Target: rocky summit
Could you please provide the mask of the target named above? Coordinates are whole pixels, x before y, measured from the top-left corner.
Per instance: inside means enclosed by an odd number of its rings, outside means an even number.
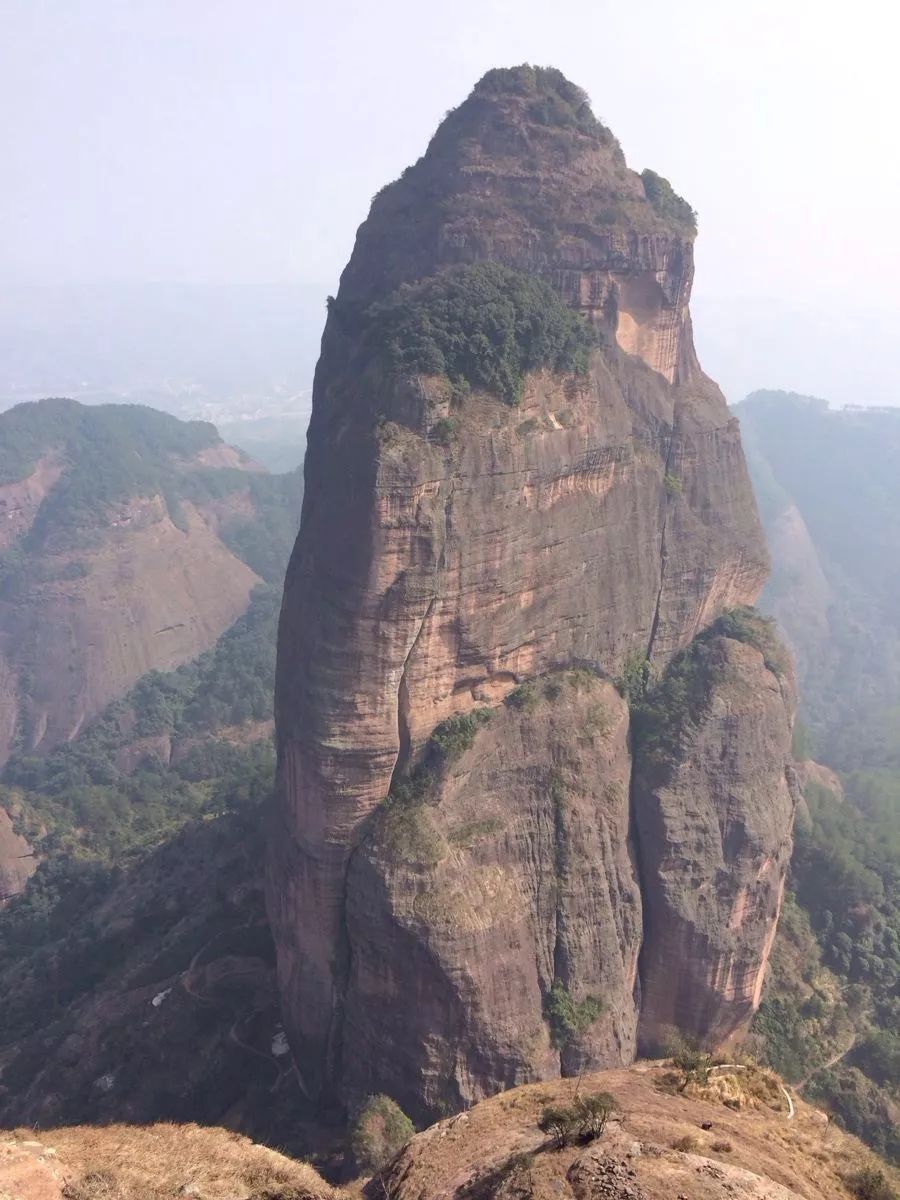
[[[345,1102],[386,1090],[419,1120],[453,1111],[507,1086],[627,1063],[677,1030],[720,1043],[744,1024],[758,1002],[789,858],[796,787],[788,764],[794,703],[791,670],[767,626],[748,611],[766,579],[768,560],[735,421],[694,355],[689,309],[696,224],[691,208],[660,175],[630,171],[616,139],[593,115],[583,93],[553,69],[491,70],[439,128],[422,158],[376,196],[331,305],[316,374],[301,528],[285,582],[276,695],[280,785],[269,823],[268,892],[285,1023],[307,1094]]]

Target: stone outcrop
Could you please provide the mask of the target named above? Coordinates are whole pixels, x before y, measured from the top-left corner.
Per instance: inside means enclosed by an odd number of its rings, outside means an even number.
[[[411,1113],[453,1110],[479,1097],[530,1079],[552,1077],[594,1061],[631,1062],[635,1049],[637,959],[641,940],[641,900],[629,837],[628,708],[613,686],[583,672],[562,672],[538,680],[496,712],[462,755],[446,767],[435,795],[426,802],[399,801],[385,810],[353,857],[347,883],[347,932],[352,950],[342,1048],[345,1085],[354,1096],[386,1089]],[[560,1001],[593,1016],[591,1002],[602,999],[602,1009],[587,1029],[570,1031],[545,1016],[554,985]]]
[[[794,1118],[788,1120],[787,1103],[776,1076],[753,1070],[752,1080],[766,1100],[751,1095],[746,1072],[727,1076],[735,1108],[727,1107],[715,1090],[689,1086],[686,1093],[674,1093],[667,1069],[644,1064],[634,1068],[586,1075],[577,1086],[582,1097],[603,1092],[612,1097],[617,1109],[599,1138],[585,1141],[577,1137],[561,1149],[538,1126],[545,1107],[571,1107],[576,1093],[575,1081],[526,1086],[496,1096],[417,1134],[363,1192],[367,1200],[379,1200],[386,1192],[397,1200],[559,1200],[785,1200],[846,1200],[848,1177],[860,1171],[881,1172],[890,1188],[898,1173],[837,1127],[829,1128],[827,1142],[822,1137],[823,1114],[796,1097]]]
[[[674,1029],[704,1043],[719,1044],[749,1019],[760,1002],[766,964],[774,939],[791,848],[790,832],[799,791],[788,763],[795,698],[787,657],[771,662],[757,646],[722,636],[693,645],[683,661],[675,662],[655,704],[660,716],[636,742],[633,797],[643,885],[645,925],[641,957],[642,990],[639,1044],[645,1053],[659,1052]],[[681,711],[671,675],[696,687],[696,697]]]
[[[632,986],[640,927],[638,889],[628,849],[626,800],[630,777],[624,714],[606,689],[621,758],[577,742],[588,714],[573,703],[570,748],[582,777],[568,830],[584,859],[576,889],[559,909],[571,881],[550,853],[548,773],[565,738],[549,715],[533,730],[506,711],[479,733],[467,775],[445,777],[440,803],[428,809],[441,855],[430,865],[394,863],[378,839],[380,805],[417,762],[436,725],[479,706],[499,706],[522,682],[578,665],[614,678],[626,663],[648,656],[659,669],[726,609],[754,602],[768,566],[735,420],[694,356],[688,307],[692,275],[693,215],[671,190],[668,201],[626,166],[621,149],[559,73],[523,69],[490,73],[437,131],[424,157],[375,198],[331,309],[316,375],[301,529],[284,587],[277,686],[279,789],[269,828],[268,889],[286,1023],[309,1094],[379,1089],[403,1074],[419,1105],[459,1103],[505,1083],[592,1064],[627,1061],[633,1050],[640,987]],[[392,370],[366,333],[371,305],[404,283],[482,260],[541,277],[596,330],[598,344],[583,375],[536,368],[527,374],[517,406],[477,387],[468,392],[444,377]],[[606,1009],[591,1035],[559,1056],[542,1015],[555,978],[578,1000],[601,986]],[[499,830],[443,852],[454,826],[471,819],[481,803],[496,810]],[[421,914],[423,891],[442,895],[460,919],[450,928]],[[553,920],[568,931],[554,950]],[[423,1042],[427,1021],[440,1031]]]

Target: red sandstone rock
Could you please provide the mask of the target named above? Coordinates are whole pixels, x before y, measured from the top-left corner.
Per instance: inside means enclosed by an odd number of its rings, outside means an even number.
[[[368,839],[378,808],[442,719],[481,705],[496,706],[521,681],[579,662],[615,677],[629,653],[646,654],[660,667],[727,608],[753,602],[766,576],[767,559],[735,421],[694,355],[688,307],[693,265],[691,223],[659,214],[610,133],[588,122],[546,123],[521,72],[492,73],[437,131],[425,156],[372,202],[329,318],[316,377],[301,529],[285,585],[276,698],[280,787],[270,826],[268,892],[287,1027],[307,1090],[381,1090],[403,1076],[417,1104],[471,1099],[505,1083],[568,1069],[550,1050],[540,1009],[555,976],[546,917],[527,880],[540,870],[549,895],[565,887],[539,836],[542,800],[501,770],[518,754],[549,770],[558,731],[546,728],[525,747],[520,727],[505,716],[479,737],[494,748],[483,782],[506,827],[535,828],[516,845],[494,837],[440,859],[422,876],[391,862]],[[537,273],[592,322],[604,340],[585,377],[529,374],[519,407],[477,390],[460,401],[446,379],[390,375],[367,355],[351,316],[395,287],[453,265],[486,260]],[[608,847],[586,840],[570,934],[580,949],[569,982],[579,996],[601,981],[609,1011],[596,1040],[580,1050],[591,1063],[626,1061],[633,1052],[633,960],[641,922],[623,807],[605,815]],[[434,887],[477,904],[487,927],[476,936],[409,913],[420,888]],[[441,826],[483,794],[449,778],[434,818]],[[480,895],[482,872],[506,899],[497,912]],[[609,779],[627,790],[630,768],[622,757]],[[590,788],[579,803],[601,803]]]

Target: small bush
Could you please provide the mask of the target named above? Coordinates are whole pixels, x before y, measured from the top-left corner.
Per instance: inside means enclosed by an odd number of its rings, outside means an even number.
[[[512,707],[524,712],[531,713],[537,708],[540,698],[533,683],[525,683],[514,689],[507,698],[507,703]]]
[[[387,1095],[378,1095],[369,1098],[357,1117],[351,1133],[351,1149],[357,1165],[362,1171],[374,1173],[383,1169],[396,1155],[415,1133],[412,1123],[399,1106]]]
[[[480,708],[464,714],[457,714],[446,719],[439,724],[432,733],[430,744],[438,753],[444,762],[451,762],[458,758],[474,744],[475,737],[479,729],[490,721],[493,712],[487,708]]]
[[[76,1181],[71,1181],[64,1185],[62,1193],[65,1200],[119,1200],[124,1195],[120,1179],[112,1172],[105,1170],[89,1172]]]
[[[896,1200],[896,1194],[889,1184],[883,1172],[871,1167],[865,1167],[847,1178],[846,1182],[852,1194],[860,1200]]]
[[[458,432],[458,423],[456,419],[452,418],[443,418],[435,423],[431,430],[432,436],[438,443],[445,446],[449,446],[456,440]]]
[[[586,715],[585,725],[588,730],[602,737],[609,733],[612,727],[612,716],[604,704],[598,702],[590,706]]]
[[[672,1142],[672,1149],[685,1153],[695,1153],[699,1150],[701,1145],[700,1140],[697,1135],[686,1135]]]
[[[675,1032],[671,1035],[663,1048],[675,1068],[682,1073],[684,1081],[683,1087],[692,1082],[704,1085],[708,1082],[710,1070],[713,1064],[713,1057],[711,1053],[701,1048],[695,1040]]]
[[[578,1099],[575,1103],[574,1108],[579,1124],[580,1135],[588,1140],[601,1136],[608,1121],[616,1112],[618,1108],[616,1101],[612,1094],[607,1092],[592,1094]]]
[[[718,1140],[713,1143],[711,1148],[714,1153],[729,1153],[733,1150],[733,1146],[731,1142],[726,1140]]]
[[[567,1145],[574,1135],[577,1125],[576,1116],[571,1108],[560,1106],[547,1106],[542,1112],[537,1125],[541,1131],[551,1134],[558,1149]]]
[[[632,649],[625,658],[620,676],[616,679],[615,684],[623,698],[630,704],[637,704],[642,700],[650,684],[652,676],[652,666],[647,656],[642,650]]]
[[[584,689],[591,689],[596,683],[599,677],[596,671],[586,667],[577,667],[568,671],[566,677],[569,684],[577,691]]]
[[[553,984],[545,1005],[545,1012],[550,1028],[552,1041],[559,1047],[564,1047],[574,1039],[586,1032],[602,1013],[604,1009],[603,1001],[598,997],[590,995],[580,1002],[574,1001],[565,985],[558,978]]]
[[[589,1141],[601,1136],[609,1120],[618,1109],[615,1098],[607,1091],[577,1098],[571,1106],[549,1106],[544,1109],[538,1122],[541,1131],[552,1135],[557,1148],[562,1148],[576,1138],[582,1141]]]

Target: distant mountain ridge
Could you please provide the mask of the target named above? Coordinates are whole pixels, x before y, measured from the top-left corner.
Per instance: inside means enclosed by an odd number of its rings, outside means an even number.
[[[900,552],[900,408],[829,408],[827,401],[787,392],[759,391],[735,407],[772,556],[773,570],[760,604],[777,619],[797,656],[802,714],[812,730],[818,756],[834,767],[900,766]]]
[[[0,416],[0,768],[12,754],[44,754],[76,737],[108,704],[122,696],[148,671],[169,671],[207,651],[248,608],[253,591],[266,581],[280,582],[297,517],[300,489],[299,475],[271,477],[245,454],[226,445],[211,424],[180,420],[143,406],[85,406],[65,398],[16,406]],[[9,855],[3,866],[12,881],[23,873]]]
[[[192,388],[216,400],[243,394],[266,394],[279,387],[298,392],[309,388],[325,315],[326,287],[311,284],[197,285],[174,283],[5,285],[0,301],[0,407],[42,395],[135,391]]]

